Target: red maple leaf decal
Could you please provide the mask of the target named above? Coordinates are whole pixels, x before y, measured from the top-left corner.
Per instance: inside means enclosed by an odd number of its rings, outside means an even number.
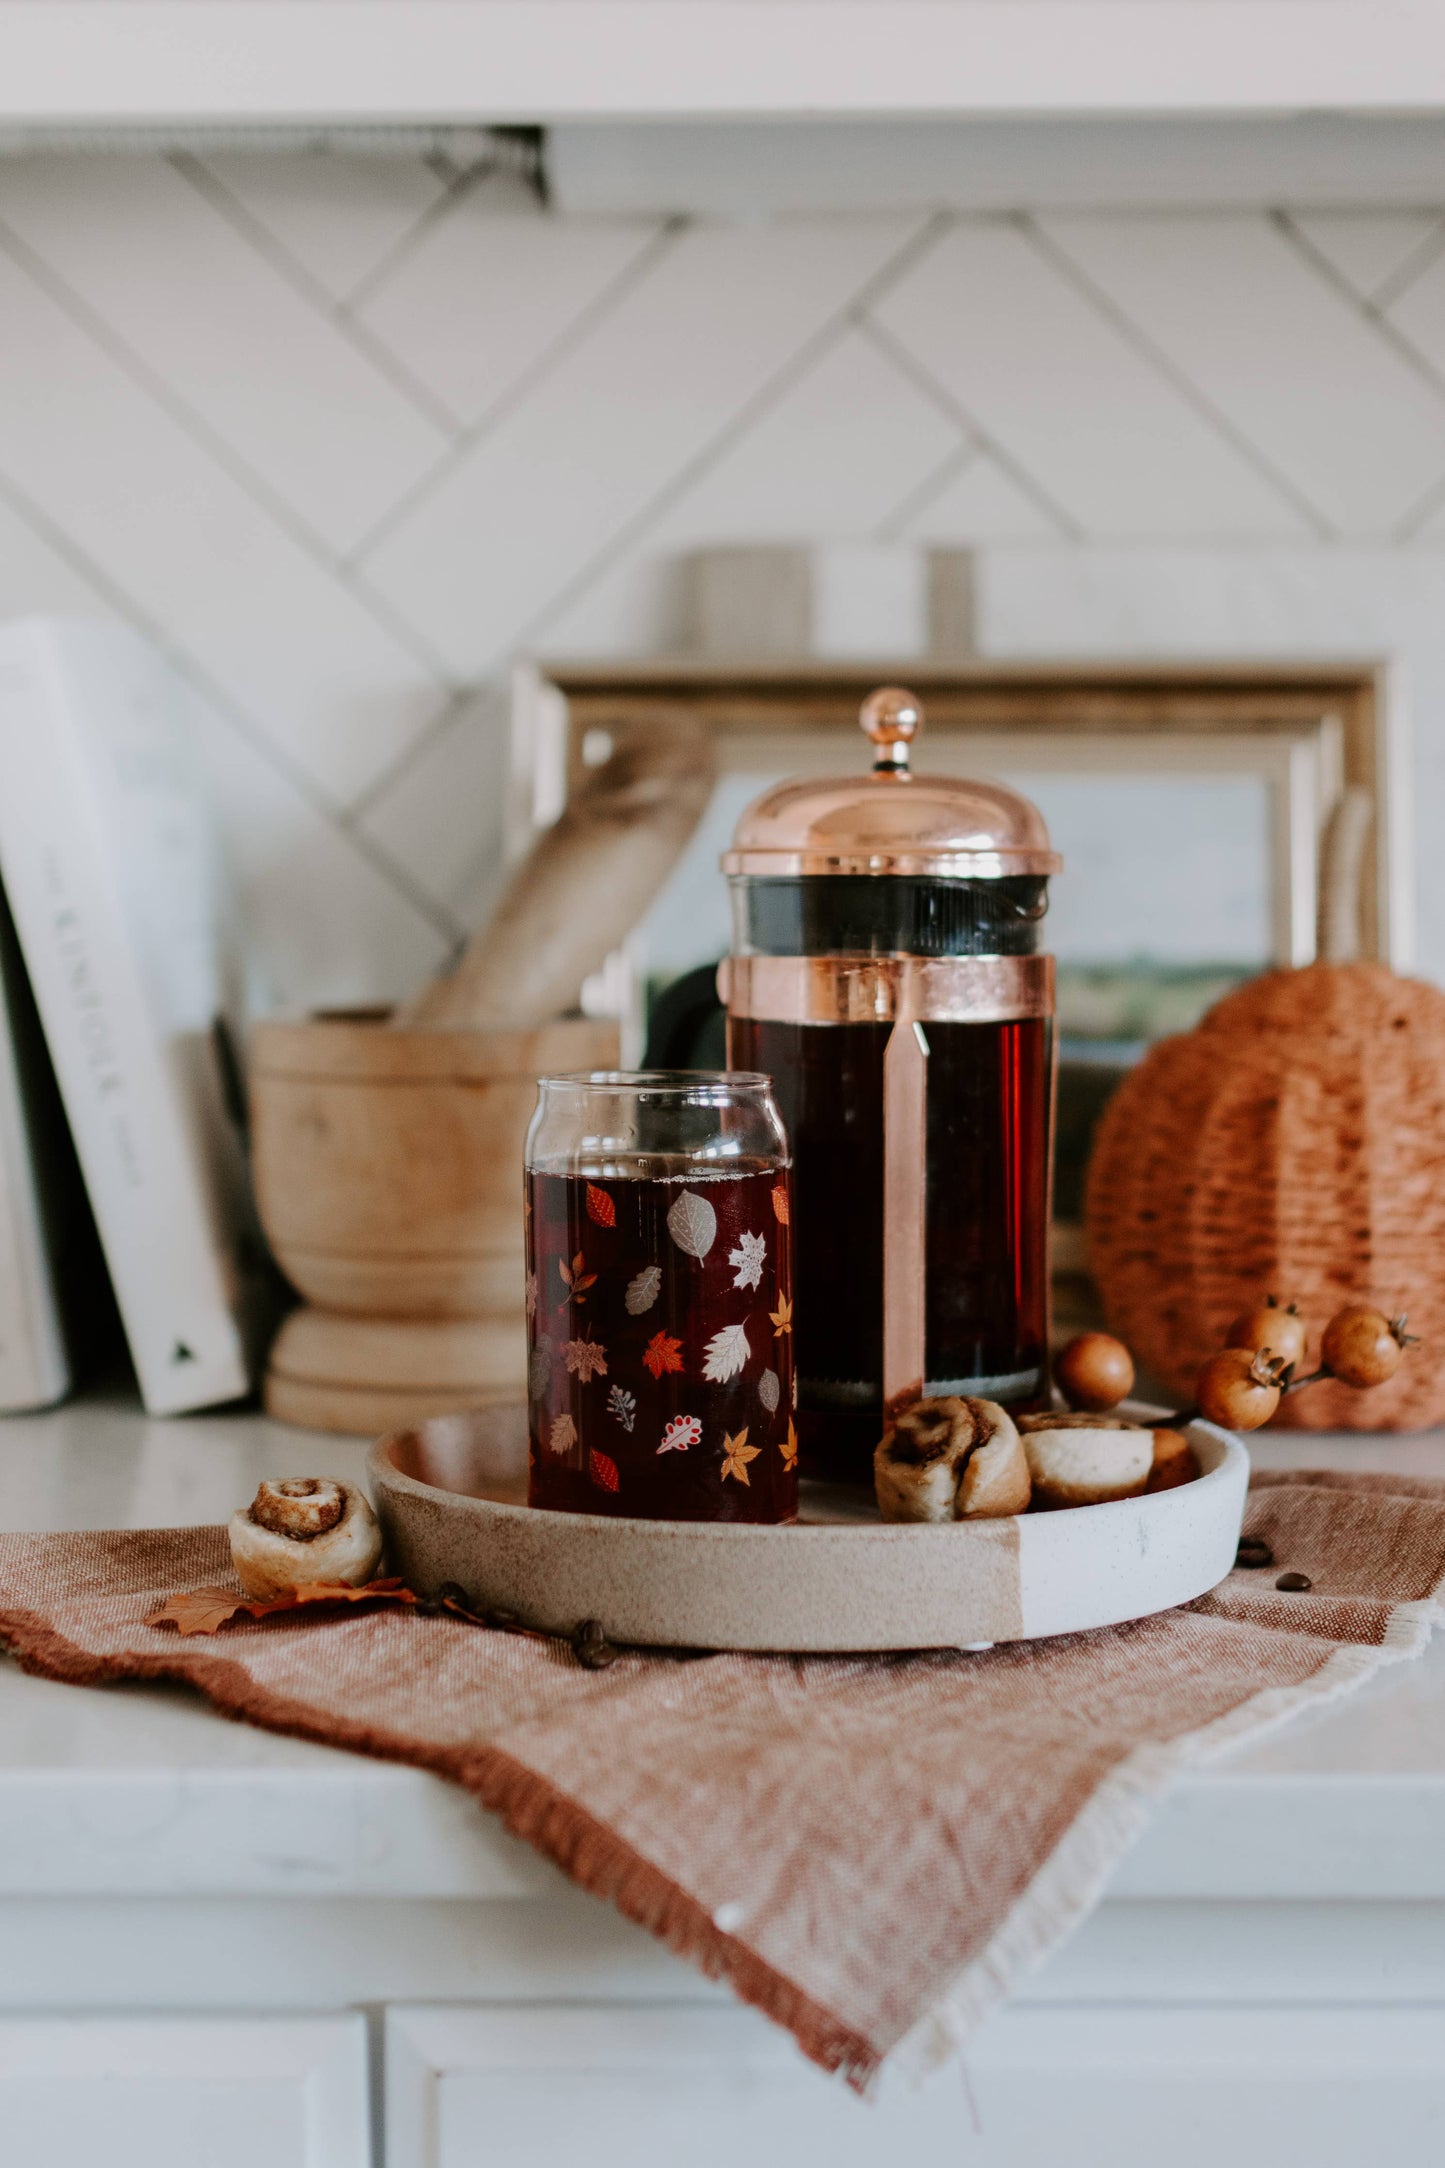
[[[613,1493],[618,1492],[620,1485],[618,1468],[612,1458],[593,1448],[589,1455],[589,1473],[593,1483]]]
[[[598,1227],[611,1228],[616,1225],[616,1209],[614,1201],[607,1192],[594,1184],[588,1183],[585,1190],[586,1209],[589,1217]]]
[[[666,1372],[682,1372],[681,1341],[659,1330],[652,1338],[643,1353],[642,1361],[657,1380]]]
[[[773,1188],[771,1195],[772,1204],[776,1219],[781,1224],[786,1225],[790,1224],[790,1215],[788,1194],[786,1188],[781,1184]]]

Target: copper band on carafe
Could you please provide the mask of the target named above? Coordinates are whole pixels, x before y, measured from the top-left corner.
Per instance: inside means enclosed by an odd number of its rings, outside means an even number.
[[[942,958],[857,955],[728,957],[719,966],[718,991],[730,1014],[759,1020],[817,1025],[901,1021],[988,1023],[1051,1016],[1054,1012],[1054,959],[1047,954],[1012,957],[975,956]]]

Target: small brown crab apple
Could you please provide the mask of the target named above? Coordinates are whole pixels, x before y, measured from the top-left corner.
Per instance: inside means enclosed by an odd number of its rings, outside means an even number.
[[[1366,1304],[1347,1304],[1328,1322],[1321,1347],[1324,1368],[1349,1386],[1364,1389],[1386,1382],[1396,1371],[1406,1348],[1419,1342],[1405,1330],[1407,1320],[1403,1314],[1393,1318]]]
[[[1254,1351],[1266,1350],[1282,1359],[1289,1368],[1298,1368],[1304,1357],[1309,1328],[1294,1302],[1280,1304],[1274,1295],[1269,1295],[1264,1303],[1245,1310],[1230,1325],[1226,1338],[1229,1347]]]
[[[1286,1365],[1280,1357],[1267,1351],[1229,1347],[1209,1359],[1199,1371],[1195,1397],[1201,1414],[1208,1420],[1233,1430],[1255,1430],[1270,1420],[1281,1398],[1281,1381]]]
[[[1135,1368],[1130,1352],[1122,1341],[1102,1331],[1092,1330],[1075,1335],[1060,1351],[1053,1364],[1055,1382],[1071,1408],[1093,1412],[1108,1411],[1128,1396],[1135,1382]]]

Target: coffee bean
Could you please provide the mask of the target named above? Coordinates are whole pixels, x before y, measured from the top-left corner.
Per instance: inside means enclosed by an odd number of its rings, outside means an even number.
[[[577,1660],[585,1668],[601,1670],[609,1667],[618,1660],[619,1652],[607,1639],[599,1620],[591,1619],[580,1623],[573,1632],[571,1642]]]
[[[1239,1542],[1235,1563],[1237,1568],[1254,1569],[1266,1567],[1274,1563],[1274,1555],[1270,1546],[1263,1538],[1256,1536],[1245,1536]]]
[[[1313,1586],[1310,1577],[1299,1571],[1289,1571],[1280,1575],[1275,1584],[1278,1590],[1286,1592],[1300,1592],[1309,1590]]]

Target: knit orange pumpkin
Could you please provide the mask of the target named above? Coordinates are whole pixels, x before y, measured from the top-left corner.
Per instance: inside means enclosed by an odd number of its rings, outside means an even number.
[[[1405,1311],[1424,1344],[1409,1350],[1393,1381],[1365,1393],[1325,1382],[1284,1401],[1276,1421],[1297,1428],[1411,1429],[1445,1421],[1445,993],[1374,963],[1350,963],[1268,973],[1218,1002],[1193,1032],[1160,1042],[1125,1080],[1100,1120],[1087,1182],[1086,1217],[1091,1268],[1111,1325],[1146,1366],[1183,1399],[1235,1316],[1270,1292],[1297,1302],[1312,1328],[1306,1366],[1315,1366],[1323,1325],[1345,1300],[1370,1300],[1390,1315]]]

